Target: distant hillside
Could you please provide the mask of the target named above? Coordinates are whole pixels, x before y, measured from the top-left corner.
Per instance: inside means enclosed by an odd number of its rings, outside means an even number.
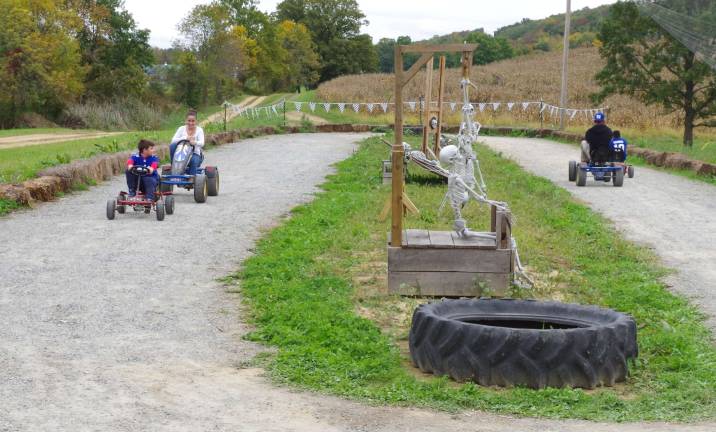
[[[525,53],[535,51],[550,51],[562,47],[565,15],[559,14],[538,20],[524,19],[519,23],[500,28],[495,32],[494,37],[504,38],[510,41],[513,46],[518,52]],[[611,5],[605,5],[593,9],[587,8],[572,12],[570,46],[574,47],[589,46],[594,42],[601,23],[607,16]]]

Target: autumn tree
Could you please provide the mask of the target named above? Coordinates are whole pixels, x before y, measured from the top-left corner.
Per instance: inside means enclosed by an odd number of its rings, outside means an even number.
[[[360,33],[361,26],[368,23],[356,0],[285,0],[277,5],[276,17],[280,20],[289,20],[303,24],[309,29],[314,43],[317,48],[321,63],[320,80],[324,81],[345,74],[368,72],[376,71],[378,67],[378,57],[369,35]]]
[[[301,86],[308,87],[315,85],[320,77],[319,73],[320,69],[320,60],[316,52],[308,29],[302,24],[287,20],[278,24],[278,37],[280,42],[286,53],[287,72],[283,82],[283,87],[289,89],[300,88]]]
[[[680,112],[684,123],[683,144],[690,147],[693,143],[694,129],[702,127],[716,127],[716,123],[712,120],[716,113],[716,72],[697,59],[696,55],[671,36],[649,17],[641,14],[637,6],[630,2],[619,2],[611,7],[608,18],[602,25],[599,36],[601,42],[600,55],[605,60],[604,67],[596,74],[596,79],[603,89],[593,97],[600,101],[613,94],[625,94],[637,97],[648,105],[660,105],[668,112]],[[700,1],[706,4],[714,4],[700,0],[678,0],[671,2],[673,6],[693,6]],[[713,8],[706,13],[714,13]]]
[[[44,113],[51,116],[59,114],[65,103],[77,100],[84,89],[85,68],[81,64],[80,45],[73,36],[79,29],[81,24],[74,13],[57,2],[48,1],[4,0],[3,11],[0,15],[0,123],[5,127],[12,126],[20,114],[30,111]]]
[[[89,69],[85,81],[87,96],[104,99],[119,96],[141,96],[146,89],[147,79],[145,69],[154,63],[154,56],[149,43],[149,30],[138,29],[131,14],[125,10],[123,0],[67,0],[67,3],[78,16],[82,25],[77,35],[82,55],[82,63]]]

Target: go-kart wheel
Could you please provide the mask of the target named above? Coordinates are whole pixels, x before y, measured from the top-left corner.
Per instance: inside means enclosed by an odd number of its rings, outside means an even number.
[[[211,166],[206,166],[205,172],[207,179],[207,186],[208,196],[217,196],[219,193],[220,182],[219,171],[217,167]]]
[[[121,214],[125,214],[126,210],[126,206],[124,205],[117,204],[116,208],[118,213]],[[127,195],[122,193],[120,194],[119,194],[117,198],[117,202],[122,201],[126,201],[127,197]]]
[[[571,160],[570,162],[569,160],[569,168],[568,175],[569,181],[574,181],[576,180],[577,172],[577,165],[576,161]]]
[[[577,186],[581,187],[586,185],[587,175],[587,171],[581,168],[581,166],[577,168],[576,179],[576,186]]]
[[[160,187],[160,191],[163,193],[172,192],[173,190],[173,185],[161,182],[161,177],[172,174],[171,173],[171,166],[167,165],[163,165],[161,168]]]
[[[622,167],[618,167],[620,168],[614,173],[613,182],[613,186],[616,187],[620,187],[623,185],[624,179],[624,170]]]
[[[171,215],[175,212],[174,211],[175,200],[173,196],[170,195],[165,197],[164,202],[164,203],[166,214]]]
[[[115,212],[117,208],[116,200],[114,199],[110,199],[107,201],[106,208],[106,215],[107,219],[112,220],[115,218]]]
[[[206,176],[203,174],[196,174],[194,178],[194,196],[195,202],[200,203],[205,203],[207,198],[208,192],[208,184]]]
[[[157,202],[155,206],[156,217],[158,221],[163,221],[165,217],[165,206],[162,202]]]
[[[634,167],[632,166],[628,166],[627,172],[628,176],[628,178],[633,178],[634,176]]]

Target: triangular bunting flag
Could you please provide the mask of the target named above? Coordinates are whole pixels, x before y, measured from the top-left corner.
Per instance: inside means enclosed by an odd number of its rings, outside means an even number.
[[[374,104],[372,103],[368,103],[367,106],[368,112],[371,113],[372,113],[372,112],[374,108]]]
[[[450,105],[451,112],[455,112],[456,107],[456,103],[455,102],[451,102]]]
[[[272,108],[272,112],[273,110],[274,114],[278,115],[277,109],[277,105],[273,105]]]
[[[543,104],[541,109],[540,112],[541,113],[545,111],[549,105],[547,104]]]
[[[354,111],[354,112],[358,113],[360,109],[360,104],[358,103],[354,103],[353,102],[352,107]]]
[[[573,110],[575,109],[571,110],[570,110],[569,114],[570,116],[570,120],[573,120],[575,117],[577,113],[577,110]]]
[[[491,104],[493,108],[493,111],[497,111],[499,108],[501,104],[501,103],[497,102],[499,103],[493,103]]]
[[[343,113],[345,109],[345,105],[347,104],[343,103],[338,103],[338,108],[341,113]]]
[[[507,105],[508,111],[512,111],[512,109],[515,104],[510,102],[511,103],[507,103]]]
[[[328,112],[330,111],[331,104],[329,103],[323,103],[323,107],[327,113]]]
[[[416,102],[412,101],[414,102],[408,102],[408,106],[409,106],[411,111],[414,112],[415,112],[416,108]]]
[[[309,109],[312,111],[310,112],[314,112],[316,107],[316,103],[312,102],[309,103]]]
[[[381,103],[380,105],[384,113],[387,113],[388,109],[388,103]]]
[[[523,101],[522,106],[523,111],[526,111],[530,104],[530,102],[524,102]]]
[[[302,102],[296,102],[294,103],[296,112],[300,112],[302,107]]]
[[[483,112],[485,108],[486,104],[487,103],[481,103],[480,102],[479,107],[480,112]]]

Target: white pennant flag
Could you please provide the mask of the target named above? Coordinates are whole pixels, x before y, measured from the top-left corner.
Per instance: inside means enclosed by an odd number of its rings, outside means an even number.
[[[409,107],[412,112],[415,112],[416,108],[416,102],[412,101],[414,102],[408,102]]]
[[[317,103],[311,102],[309,104],[309,109],[312,111],[310,112],[315,112],[316,104]]]
[[[302,107],[302,102],[296,102],[294,103],[296,112],[300,112]]]
[[[327,113],[328,112],[330,111],[331,104],[329,103],[325,103],[324,102],[323,107]]]
[[[371,113],[372,113],[372,112],[374,108],[374,104],[372,103],[368,103],[367,106],[368,112]]]
[[[420,104],[421,109],[423,109],[424,111],[425,107],[425,102],[426,101],[422,100],[421,99]]]
[[[338,108],[341,113],[343,113],[345,109],[345,105],[347,104],[343,103],[338,103]]]
[[[543,104],[542,109],[541,107],[540,113],[544,112],[545,110],[550,105],[546,104]]]
[[[384,113],[387,113],[388,109],[388,103],[381,103],[380,105]]]
[[[524,102],[523,101],[522,106],[523,111],[526,111],[528,108],[530,104],[529,102]]]
[[[273,105],[272,108],[272,112],[273,110],[274,114],[278,115],[277,109],[277,105]]]
[[[451,102],[450,105],[451,112],[453,112],[454,113],[456,108],[456,104],[455,102]]]
[[[571,120],[573,120],[575,117],[577,113],[577,110],[573,109],[569,111],[570,119]]]
[[[497,111],[501,104],[501,103],[497,102],[499,103],[492,103],[493,111]]]
[[[358,113],[360,109],[360,104],[358,103],[354,103],[353,102],[352,107],[354,111],[354,112]]]
[[[486,104],[487,103],[481,103],[480,102],[479,107],[480,112],[483,112],[485,108]]]
[[[512,111],[512,109],[515,104],[510,102],[511,103],[507,103],[508,111]]]

